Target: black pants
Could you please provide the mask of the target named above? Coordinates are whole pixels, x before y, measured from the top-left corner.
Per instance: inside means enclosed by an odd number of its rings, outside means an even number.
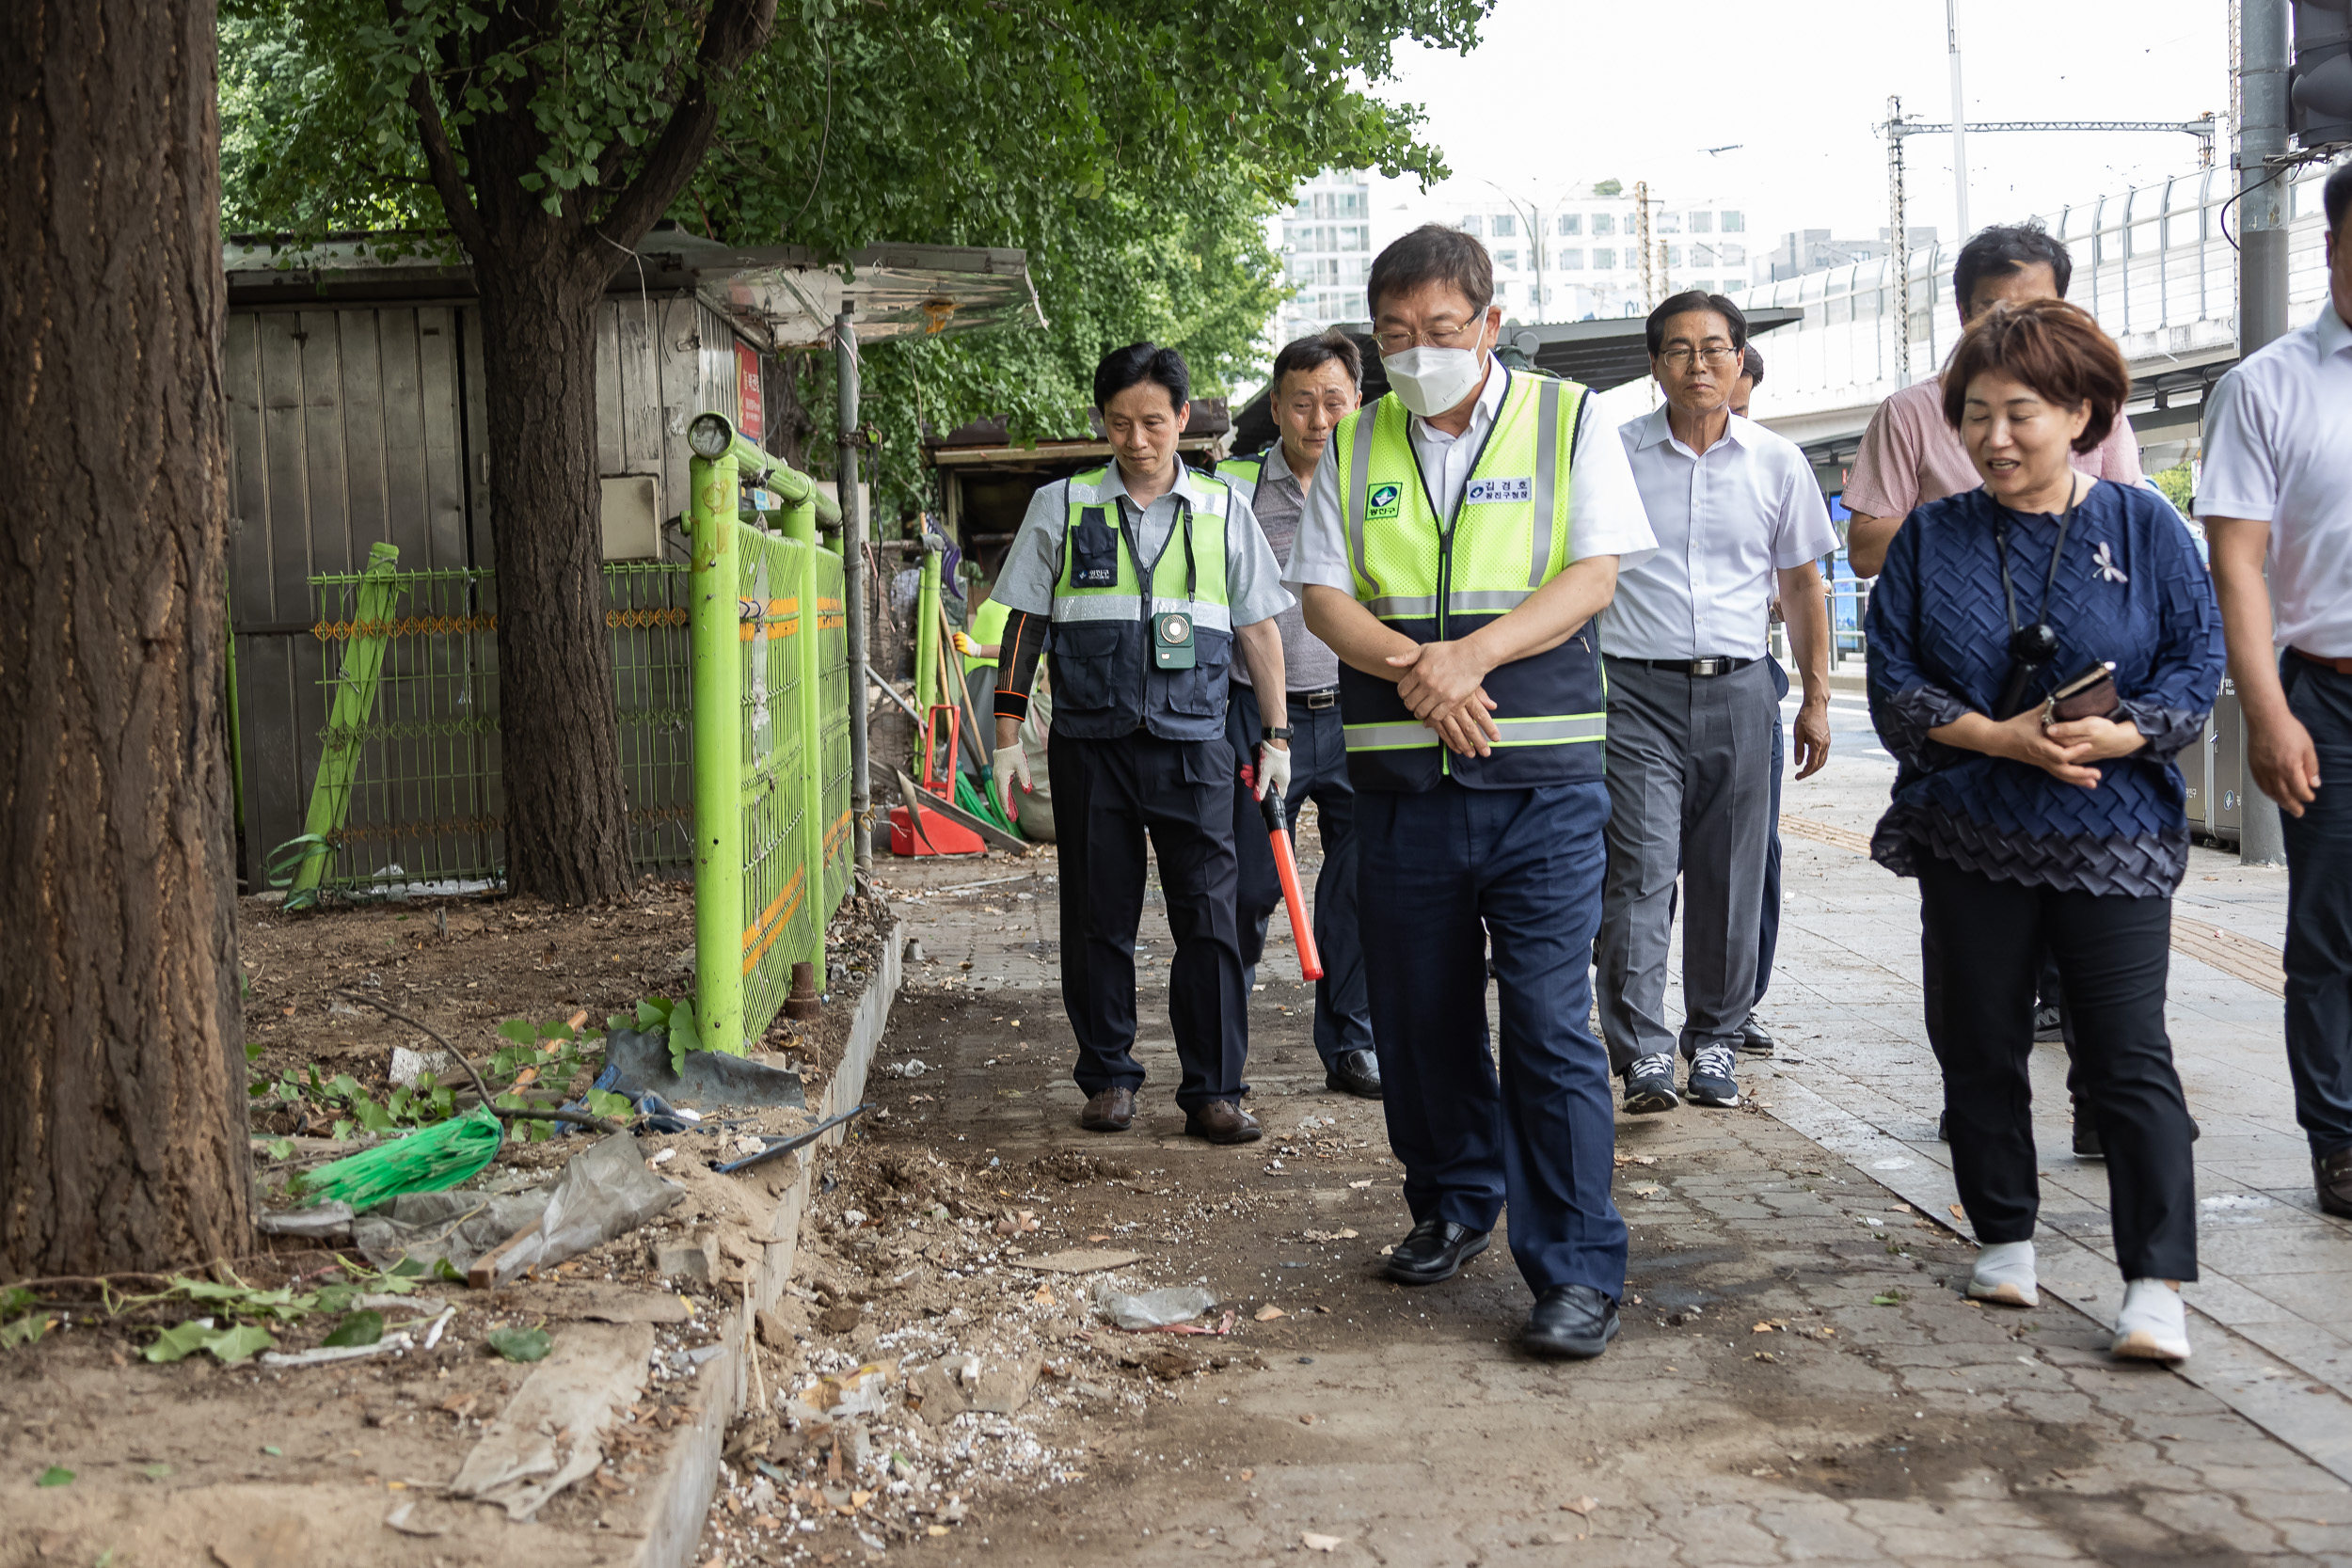
[[[2083,1109],[2095,1117],[2106,1155],[2114,1241],[2124,1278],[2197,1278],[2191,1128],[2164,1020],[2171,900],[2095,895],[1998,881],[1926,856],[1921,864],[1923,959],[1939,971],[1929,977],[1928,995],[1940,1013],[1928,1031],[1945,1078],[1954,1175],[1968,1215],[1982,1242],[2006,1243],[2031,1240],[2040,1204],[2028,1072],[2040,956],[2045,944],[2058,965],[2074,1017]]]
[[[2322,784],[2301,816],[2282,818],[2289,870],[2289,911],[2284,962],[2286,980],[2285,1037],[2297,1116],[2316,1157],[2352,1146],[2352,678],[2288,654],[2280,671],[2292,712],[2310,731],[2317,754]]]
[[[1169,1014],[1182,1069],[1176,1102],[1186,1110],[1246,1093],[1247,999],[1238,937],[1232,792],[1236,786],[1234,754],[1225,740],[1173,742],[1141,732],[1114,741],[1070,738],[1057,727],[1049,738],[1048,760],[1057,827],[1062,974],[1065,1009],[1079,1044],[1073,1080],[1089,1097],[1114,1085],[1138,1089],[1147,1076],[1132,1053],[1136,1026],[1135,943],[1146,888],[1146,832],[1151,836],[1176,949],[1169,970]]]

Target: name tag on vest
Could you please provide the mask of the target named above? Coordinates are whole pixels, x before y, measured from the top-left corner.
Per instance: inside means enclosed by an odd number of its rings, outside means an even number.
[[[1526,502],[1532,500],[1533,484],[1531,478],[1477,479],[1467,485],[1463,499],[1465,505],[1490,502]]]

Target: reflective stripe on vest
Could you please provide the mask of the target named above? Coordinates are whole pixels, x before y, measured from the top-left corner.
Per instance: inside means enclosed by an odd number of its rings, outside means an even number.
[[[1144,610],[1136,558],[1131,555],[1121,524],[1119,497],[1125,493],[1108,485],[1109,469],[1102,468],[1073,476],[1069,483],[1061,569],[1050,611],[1053,622],[1143,622]],[[1152,612],[1187,611],[1197,627],[1231,633],[1232,626],[1225,530],[1229,488],[1222,480],[1194,472],[1184,476],[1196,498],[1190,508],[1195,586],[1189,599],[1186,594],[1185,546],[1181,517],[1173,523],[1152,568]],[[1080,586],[1074,580],[1079,563],[1079,533],[1091,513],[1111,536],[1116,579],[1108,586]]]
[[[1262,483],[1268,451],[1255,454],[1223,459],[1216,465],[1216,475],[1227,483],[1245,501],[1254,505],[1256,490]]]
[[[1502,737],[1488,743],[1496,747],[1574,744],[1606,740],[1605,714],[1593,714],[1563,718],[1502,719],[1495,721]],[[1442,744],[1435,731],[1417,721],[1407,722],[1383,722],[1343,725],[1347,751],[1395,751],[1438,747]]]

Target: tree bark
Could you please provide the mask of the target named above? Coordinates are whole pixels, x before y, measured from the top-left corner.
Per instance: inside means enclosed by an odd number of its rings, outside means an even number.
[[[0,8],[0,77],[7,151],[0,185],[0,467],[11,490],[0,539],[0,1276],[192,1267],[243,1251],[249,1234],[249,1157],[246,1155],[230,794],[225,726],[227,491],[219,354],[224,319],[213,0],[22,0]]]
[[[497,570],[503,829],[509,887],[572,905],[625,897],[632,878],[602,571],[596,428],[596,312],[602,292],[602,276],[536,254],[532,242],[553,227],[525,224],[477,263],[492,464],[489,488]]]

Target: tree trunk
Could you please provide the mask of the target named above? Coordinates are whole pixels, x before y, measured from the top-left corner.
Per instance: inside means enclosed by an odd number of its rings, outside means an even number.
[[[601,562],[600,496],[596,441],[596,314],[604,278],[556,250],[554,228],[525,221],[504,234],[493,228],[487,260],[478,260],[491,467],[489,489],[497,575],[503,828],[509,887],[570,905],[625,897],[632,880]]]
[[[226,298],[219,240],[214,0],[24,0],[0,8],[0,74],[9,147],[0,189],[0,466],[11,491],[0,534],[0,1276],[191,1266],[243,1251],[249,1234],[230,801],[224,724],[226,479],[219,355]]]

